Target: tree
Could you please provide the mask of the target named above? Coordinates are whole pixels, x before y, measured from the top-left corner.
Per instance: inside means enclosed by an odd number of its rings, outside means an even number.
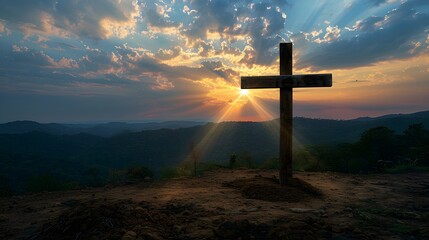
[[[404,139],[409,146],[414,147],[420,147],[424,145],[428,142],[429,136],[429,131],[425,129],[422,123],[418,123],[420,124],[415,124],[409,125],[407,129],[404,132]]]
[[[12,189],[11,189],[9,184],[9,180],[6,176],[2,175],[0,175],[0,197],[3,197],[12,195],[13,193]]]
[[[190,145],[190,156],[189,156],[192,162],[193,162],[194,174],[195,178],[197,175],[197,163],[199,160],[199,155],[197,151],[197,147],[193,141]]]
[[[233,169],[236,163],[237,157],[238,156],[234,153],[230,155],[229,164],[230,168]]]
[[[366,169],[367,171],[372,170],[377,167],[377,163],[381,161],[386,162],[393,162],[398,153],[397,142],[397,138],[393,130],[386,127],[382,127],[378,127],[372,128],[366,131],[362,134],[358,144],[360,148],[361,152],[365,157],[367,161]]]
[[[408,164],[412,164],[415,165],[419,164],[424,165],[429,165],[429,131],[424,128],[423,124],[419,123],[420,124],[413,124],[408,127],[404,132],[403,138],[403,144],[407,150],[406,149],[405,156]]]
[[[100,169],[97,167],[91,167],[85,171],[84,174],[88,176],[89,176],[90,180],[90,184],[93,186],[99,186],[101,184],[100,177]]]

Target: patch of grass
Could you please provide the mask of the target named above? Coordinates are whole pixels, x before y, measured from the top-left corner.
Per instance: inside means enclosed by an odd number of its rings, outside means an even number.
[[[204,162],[206,163],[201,163],[201,167],[202,171],[209,171],[222,169],[226,169],[227,167],[224,165],[216,163],[210,162]]]
[[[394,225],[390,227],[390,230],[395,233],[403,235],[416,234],[418,234],[419,231],[418,228],[415,227],[407,224],[401,223],[395,223]]]
[[[398,219],[421,219],[425,217],[423,215],[408,211],[406,211],[394,208],[387,208],[379,207],[381,208],[374,207],[372,208],[365,208],[360,210],[360,211],[386,217],[390,217]]]
[[[412,165],[408,164],[400,164],[402,165],[397,165],[393,166],[390,168],[386,169],[387,174],[388,173],[392,173],[396,174],[398,173],[417,172],[429,172],[429,167],[419,166]]]
[[[278,157],[273,157],[271,158],[270,158],[264,161],[260,166],[261,169],[278,169],[280,168],[279,159]]]
[[[408,235],[419,236],[421,235],[421,231],[418,226],[418,222],[420,223],[427,222],[429,219],[427,214],[421,213],[417,213],[395,208],[377,207],[368,207],[356,208],[354,214],[361,222],[361,227],[377,231],[381,228],[387,230],[392,233],[402,235]]]
[[[192,169],[189,169],[181,167],[169,167],[160,171],[160,179],[171,179],[180,177],[184,177],[193,176],[193,171],[190,170]]]

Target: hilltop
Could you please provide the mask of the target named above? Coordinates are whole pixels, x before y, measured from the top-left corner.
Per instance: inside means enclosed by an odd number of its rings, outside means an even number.
[[[0,199],[0,239],[30,238],[35,239],[162,239],[168,238],[183,239],[235,239],[241,236],[245,239],[275,238],[282,239],[425,239],[429,238],[428,224],[429,218],[429,174],[383,174],[357,175],[333,173],[310,173],[300,172],[295,175],[304,184],[297,187],[290,186],[282,189],[275,183],[277,171],[235,170],[218,170],[209,172],[198,178],[183,178],[164,181],[113,187],[97,188],[14,197]]]

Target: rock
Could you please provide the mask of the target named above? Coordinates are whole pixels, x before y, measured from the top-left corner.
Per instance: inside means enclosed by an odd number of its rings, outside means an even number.
[[[332,225],[332,232],[339,233],[343,232],[342,231],[341,227],[339,226],[334,225],[333,227]]]
[[[297,230],[305,230],[303,229],[307,230],[309,228],[309,224],[303,221],[290,221],[288,225],[289,229],[293,229],[294,231]]]
[[[192,212],[188,210],[186,210],[182,212],[182,215],[185,216],[191,216],[192,214]]]
[[[128,231],[123,235],[122,240],[135,240],[137,238],[137,234],[133,231]]]
[[[341,231],[343,232],[351,230],[351,226],[350,223],[344,222],[345,223],[341,223],[340,226]]]
[[[385,181],[378,181],[373,183],[375,185],[385,185],[389,182]]]
[[[326,213],[327,212],[323,209],[318,209],[320,210],[315,210],[314,213],[321,215],[325,215]]]
[[[352,208],[348,207],[347,207],[343,210],[346,212],[351,212],[354,210]]]
[[[36,211],[36,209],[32,207],[29,206],[27,207],[23,210],[25,213],[31,213]]]
[[[229,221],[225,221],[219,225],[215,232],[215,233],[218,237],[225,238],[236,238],[240,236],[240,232],[238,227],[236,223]]]
[[[258,208],[250,208],[246,210],[249,212],[254,212],[258,210]]]
[[[149,232],[144,232],[143,234],[142,232],[141,238],[145,240],[160,240],[162,239],[158,234]],[[140,237],[139,238],[140,240]]]
[[[290,208],[290,211],[297,213],[304,213],[312,211],[314,211],[313,209],[299,208]]]
[[[175,231],[176,232],[182,232],[183,231],[183,227],[178,225],[173,225],[173,227],[172,227]]]
[[[228,214],[231,215],[239,215],[242,213],[239,211],[232,211]]]
[[[214,231],[216,236],[221,239],[239,239],[237,238],[245,239],[249,239],[253,238],[260,239],[266,239],[269,233],[269,226],[261,224],[259,225],[252,224],[247,220],[242,220],[240,221],[225,221],[218,226]]]

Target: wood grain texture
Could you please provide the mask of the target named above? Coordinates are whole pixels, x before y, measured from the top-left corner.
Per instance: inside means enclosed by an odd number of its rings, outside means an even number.
[[[241,88],[246,89],[271,88],[293,88],[316,87],[332,87],[332,74],[306,74],[304,75],[288,75],[266,76],[249,76],[241,77]]]
[[[287,87],[283,86],[284,87],[280,87],[280,138],[279,161],[280,165],[279,174],[279,181],[281,185],[286,185],[289,179],[292,178],[292,145],[293,103],[293,91],[292,87],[288,86]],[[279,65],[280,75],[292,75],[292,58],[293,54],[292,49],[292,43],[281,43],[279,47],[280,51],[280,67]],[[260,79],[258,82],[262,82]]]

